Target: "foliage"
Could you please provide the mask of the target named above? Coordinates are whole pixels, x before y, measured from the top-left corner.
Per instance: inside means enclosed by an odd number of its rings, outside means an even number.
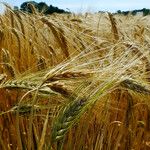
[[[143,8],[143,9],[136,10],[130,11],[123,11],[119,10],[118,9],[117,14],[129,15],[128,14],[136,15],[138,13],[142,13],[144,17],[145,16],[150,14],[150,9]]]
[[[150,9],[143,8],[142,10],[143,12],[143,16],[149,15],[150,13]]]
[[[58,13],[70,13],[62,9],[60,9],[57,7],[51,6],[53,5],[48,6],[46,3],[42,2],[36,3],[38,2],[32,1],[28,1],[23,3],[22,3],[20,7],[20,10],[25,12],[32,13],[33,13],[33,11],[31,7],[32,6],[28,4],[32,4],[38,12],[42,12],[47,15],[47,14]]]

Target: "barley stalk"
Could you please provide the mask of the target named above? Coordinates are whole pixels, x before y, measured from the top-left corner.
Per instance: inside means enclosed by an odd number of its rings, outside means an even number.
[[[38,147],[38,150],[42,150],[43,146],[44,146],[44,142],[45,140],[47,127],[49,118],[49,111],[48,109],[45,121],[43,126],[43,130],[42,133]]]
[[[67,105],[59,114],[54,122],[52,130],[51,142],[54,143],[58,141],[61,141],[64,137],[67,132],[72,125],[77,122],[77,121],[81,116],[87,109],[88,108],[98,100],[105,92],[111,88],[112,88],[113,84],[115,81],[111,81],[113,82],[108,83],[101,88],[97,90],[96,91],[96,92],[91,95],[90,96],[88,99],[86,97],[82,98],[78,98],[78,97],[72,102]]]
[[[0,145],[1,145],[3,150],[7,150],[4,139],[2,138],[2,134],[0,129]]]

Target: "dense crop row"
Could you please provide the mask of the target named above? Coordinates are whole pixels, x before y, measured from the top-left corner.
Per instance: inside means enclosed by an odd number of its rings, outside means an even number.
[[[0,149],[8,150],[9,149],[32,149],[45,150],[49,149],[84,150],[122,150],[129,149],[140,150],[150,148],[150,104],[149,100],[150,96],[150,50],[150,22],[149,16],[145,17],[137,16],[125,16],[113,15],[109,13],[87,14],[83,15],[67,14],[62,15],[54,14],[49,16],[45,16],[36,12],[33,14],[27,14],[20,12],[15,12],[8,8],[5,14],[0,16]]]

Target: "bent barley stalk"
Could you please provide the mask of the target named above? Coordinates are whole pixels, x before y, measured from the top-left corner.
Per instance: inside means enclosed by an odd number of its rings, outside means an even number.
[[[97,101],[103,93],[104,94],[108,90],[114,86],[113,81],[109,83],[108,83],[103,87],[100,89],[89,98],[78,98],[69,104],[60,112],[58,116],[54,122],[52,130],[51,142],[52,144],[63,139],[68,130],[69,130],[74,123],[77,123],[77,121],[81,116],[87,109],[89,107]]]

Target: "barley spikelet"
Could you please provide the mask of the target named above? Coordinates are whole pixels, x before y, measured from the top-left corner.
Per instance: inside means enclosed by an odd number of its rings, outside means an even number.
[[[83,20],[74,18],[69,21],[75,22],[82,23],[82,21]]]
[[[15,28],[15,23],[14,20],[15,22],[14,17],[14,13],[11,11],[9,11],[10,13],[11,27],[14,28]]]
[[[59,93],[63,96],[67,98],[69,98],[69,100],[72,99],[72,101],[75,97],[75,94],[74,96],[73,92],[63,85],[58,83],[53,83],[55,84],[49,84],[48,87],[51,87],[49,88],[55,92]]]
[[[137,39],[139,38],[141,41],[142,43],[143,41],[143,39],[144,29],[145,31],[144,27],[142,27],[138,25],[137,24],[137,28],[135,28],[134,38]]]
[[[123,87],[126,88],[138,93],[145,94],[150,94],[150,90],[148,89],[144,86],[140,84],[135,82],[135,81],[127,79],[123,81],[119,84]]]
[[[27,5],[31,10],[33,14],[37,14],[37,11],[34,5],[30,3],[27,4]]]
[[[17,106],[16,105],[13,109],[12,107],[12,110],[15,114],[18,110],[20,116],[21,115],[29,115],[31,113],[31,109],[35,110],[33,111],[35,112],[39,111],[39,107],[35,105],[33,107],[30,105],[21,105]]]
[[[0,84],[4,84],[3,83],[5,80],[7,76],[6,74],[0,74]]]
[[[2,49],[2,61],[5,63],[9,63],[10,61],[10,55],[9,51],[3,48]]]
[[[61,46],[61,47],[67,58],[68,56],[69,58],[69,52],[67,42],[67,40],[65,36],[64,30],[60,28],[58,28],[60,38],[61,44],[60,42]]]
[[[51,59],[50,58],[51,62],[51,66],[54,66],[57,62],[57,56],[55,51],[51,45],[48,45],[49,51],[49,52]]]
[[[9,89],[13,88],[17,88],[20,89],[18,88],[23,89],[33,89],[37,87],[38,85],[29,81],[21,81],[13,80],[11,81],[7,81],[3,86],[2,84],[2,88],[11,88]]]
[[[117,27],[116,21],[112,14],[110,13],[108,13],[109,19],[110,19],[112,32],[114,36],[114,38],[117,42],[119,39],[119,35]]]
[[[23,23],[24,19],[23,21],[22,16],[20,13],[21,12],[15,12],[15,16],[16,15],[21,27],[22,32],[25,38],[25,26],[24,28],[25,25]]]
[[[4,26],[4,22],[1,16],[0,19],[1,26]]]
[[[1,46],[2,40],[4,36],[4,34],[2,30],[0,28],[0,48]]]
[[[43,94],[52,94],[56,95],[60,94],[55,90],[54,92],[50,87],[43,85],[42,87],[38,88],[39,84],[34,82],[35,83],[28,81],[23,81],[11,80],[13,81],[8,81],[2,85],[1,84],[0,88],[12,89],[16,89],[31,90],[36,91],[37,89],[40,93],[38,94],[42,93]]]
[[[50,82],[59,80],[72,79],[80,79],[87,78],[91,77],[92,73],[88,73],[78,72],[63,72],[65,73],[58,74],[53,76],[49,78],[46,79],[48,80],[44,81],[48,83]]]
[[[143,51],[142,53],[141,51],[138,47],[134,46],[133,45],[129,43],[125,43],[125,46],[131,49],[133,54],[134,55],[138,55],[138,57],[139,57],[143,56],[141,60],[142,60],[145,65],[145,71],[147,74],[147,80],[150,81],[150,74],[149,76],[150,68],[150,62],[148,57],[143,55]]]
[[[2,64],[4,67],[5,71],[9,73],[9,74],[13,79],[16,75],[16,73],[14,68],[11,64],[7,63],[4,63]]]
[[[68,130],[68,129],[72,124],[73,126],[74,121],[79,118],[81,111],[82,113],[83,108],[86,104],[87,100],[83,98],[79,99],[81,100],[75,101],[71,103],[67,106],[63,110],[60,114],[60,115],[54,123],[52,130],[52,134],[51,141],[52,143],[56,143],[55,142],[60,140],[63,139],[64,136]]]
[[[35,24],[35,21],[32,19],[30,19],[31,25],[32,29],[33,27],[35,38],[34,37],[35,42],[39,43],[38,42],[37,40],[38,38],[38,30]],[[44,38],[45,39],[46,39],[42,34],[41,34]]]
[[[48,26],[51,30],[55,38],[58,42],[58,43],[60,46],[62,50],[65,57],[65,58],[70,56],[69,55],[69,54],[67,46],[66,41],[63,36],[62,34],[61,36],[61,33],[57,32],[61,30],[59,29],[51,22],[46,18],[41,18],[41,21]]]
[[[12,27],[12,32],[16,37],[18,41],[18,56],[19,58],[18,61],[21,57],[21,40],[17,30],[13,28]],[[18,64],[19,64],[19,63],[18,62]]]
[[[56,57],[56,54],[54,48],[50,45],[48,45],[48,47],[51,53]]]
[[[38,68],[39,71],[45,69],[46,67],[46,60],[43,56],[39,56],[37,64]]]

